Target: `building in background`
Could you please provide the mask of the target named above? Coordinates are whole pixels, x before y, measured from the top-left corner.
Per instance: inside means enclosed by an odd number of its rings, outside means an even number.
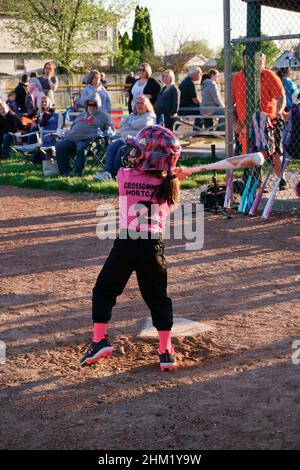
[[[30,71],[34,70],[41,72],[45,60],[51,60],[51,52],[47,58],[39,52],[38,47],[34,52],[20,42],[16,45],[16,39],[10,27],[10,22],[13,21],[11,17],[0,11],[0,29],[1,33],[0,50],[0,75],[18,75],[25,71]],[[108,27],[99,30],[87,44],[84,52],[90,53],[91,51],[95,56],[95,65],[101,67],[110,66],[110,59],[108,57],[113,50],[115,42],[116,28]]]

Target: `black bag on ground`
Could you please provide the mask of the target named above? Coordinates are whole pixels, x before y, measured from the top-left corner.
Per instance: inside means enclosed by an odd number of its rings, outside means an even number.
[[[226,184],[216,184],[216,197],[215,194],[215,187],[213,184],[207,186],[207,188],[200,193],[200,201],[204,206],[204,210],[208,211],[214,209],[216,205],[223,207],[224,205],[226,190]],[[243,192],[245,184],[242,180],[233,180],[233,203],[236,203],[239,199]]]
[[[210,185],[204,190],[200,193],[200,201],[204,206],[204,210],[208,211],[214,209],[217,203],[217,205],[223,207],[225,198],[226,188],[226,184],[217,184],[216,187],[216,196],[215,193],[215,187],[214,185]]]

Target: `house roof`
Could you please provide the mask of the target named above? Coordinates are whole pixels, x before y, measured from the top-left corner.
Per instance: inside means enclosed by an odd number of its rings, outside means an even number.
[[[166,65],[171,65],[175,63],[179,62],[183,64],[183,66],[188,66],[195,62],[199,65],[203,65],[207,60],[202,54],[198,54],[190,53],[182,54],[178,53],[180,54],[172,54],[164,56],[164,61]]]
[[[295,55],[290,56],[290,52],[289,50],[285,50],[276,60],[275,63],[275,67],[294,67],[298,68],[300,65],[300,58]]]
[[[254,3],[252,2],[258,3],[263,6],[271,7],[276,8],[283,9],[291,11],[300,12],[300,1],[298,0],[242,0],[245,2],[250,3]]]

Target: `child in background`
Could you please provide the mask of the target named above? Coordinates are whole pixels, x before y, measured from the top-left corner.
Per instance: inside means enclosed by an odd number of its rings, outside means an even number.
[[[19,113],[18,105],[17,104],[16,99],[16,95],[15,91],[12,91],[8,93],[8,99],[6,100],[6,104],[9,106],[10,110],[14,112],[14,113],[18,115]]]
[[[29,81],[28,89],[29,93],[31,96],[33,107],[34,110],[38,110],[40,114],[42,112],[42,108],[41,103],[42,99],[45,95],[41,84],[38,78],[32,75]]]
[[[81,366],[87,365],[112,355],[112,346],[107,335],[107,324],[111,318],[112,309],[116,302],[117,296],[121,295],[133,271],[135,270],[141,294],[150,310],[153,324],[158,331],[159,343],[159,357],[161,370],[173,370],[176,366],[175,352],[171,343],[171,331],[173,323],[172,301],[167,295],[167,271],[164,252],[165,245],[163,236],[166,218],[180,200],[179,183],[174,171],[181,149],[178,139],[170,130],[154,124],[142,129],[136,137],[130,141],[128,160],[130,168],[120,168],[117,175],[120,200],[120,237],[115,240],[114,245],[99,275],[93,290],[93,309],[94,335],[81,360]],[[142,191],[133,190],[129,188],[147,188]],[[139,216],[144,216],[144,223],[140,221]]]

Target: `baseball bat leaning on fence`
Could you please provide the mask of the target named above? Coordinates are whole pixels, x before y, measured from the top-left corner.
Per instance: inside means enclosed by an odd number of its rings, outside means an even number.
[[[261,188],[259,190],[251,207],[248,215],[255,216],[257,210],[263,194],[265,190],[267,184],[270,177],[273,172],[273,168],[271,168],[262,184]]]
[[[263,220],[267,220],[271,211],[273,205],[280,185],[280,182],[283,176],[286,167],[290,160],[289,158],[286,158],[283,163],[280,174],[277,179],[274,187],[267,202],[263,212],[262,214],[262,218]]]
[[[193,173],[205,171],[216,170],[233,170],[241,168],[251,168],[256,166],[260,166],[263,164],[264,160],[262,153],[258,152],[257,153],[247,154],[229,158],[221,160],[217,162],[201,166],[188,168],[186,167],[179,167],[174,170],[174,172],[178,178],[185,177]]]
[[[248,214],[252,206],[255,196],[256,191],[259,181],[259,174],[254,180],[251,188],[249,194],[246,206],[244,209],[244,213]]]
[[[248,177],[244,190],[242,194],[241,200],[238,207],[238,213],[244,213],[244,208],[245,208],[247,203],[248,197],[249,192],[252,179],[252,175],[251,173]]]
[[[233,172],[232,170],[228,170],[227,173],[227,179],[226,190],[225,195],[223,208],[228,208],[231,206],[231,202],[233,193]]]
[[[252,206],[253,202],[255,198],[256,190],[259,183],[261,172],[261,167],[257,169],[255,167],[252,171],[252,175],[253,179],[252,187],[250,186],[249,194],[248,195],[247,202],[244,207],[243,212],[244,214],[248,214]]]

